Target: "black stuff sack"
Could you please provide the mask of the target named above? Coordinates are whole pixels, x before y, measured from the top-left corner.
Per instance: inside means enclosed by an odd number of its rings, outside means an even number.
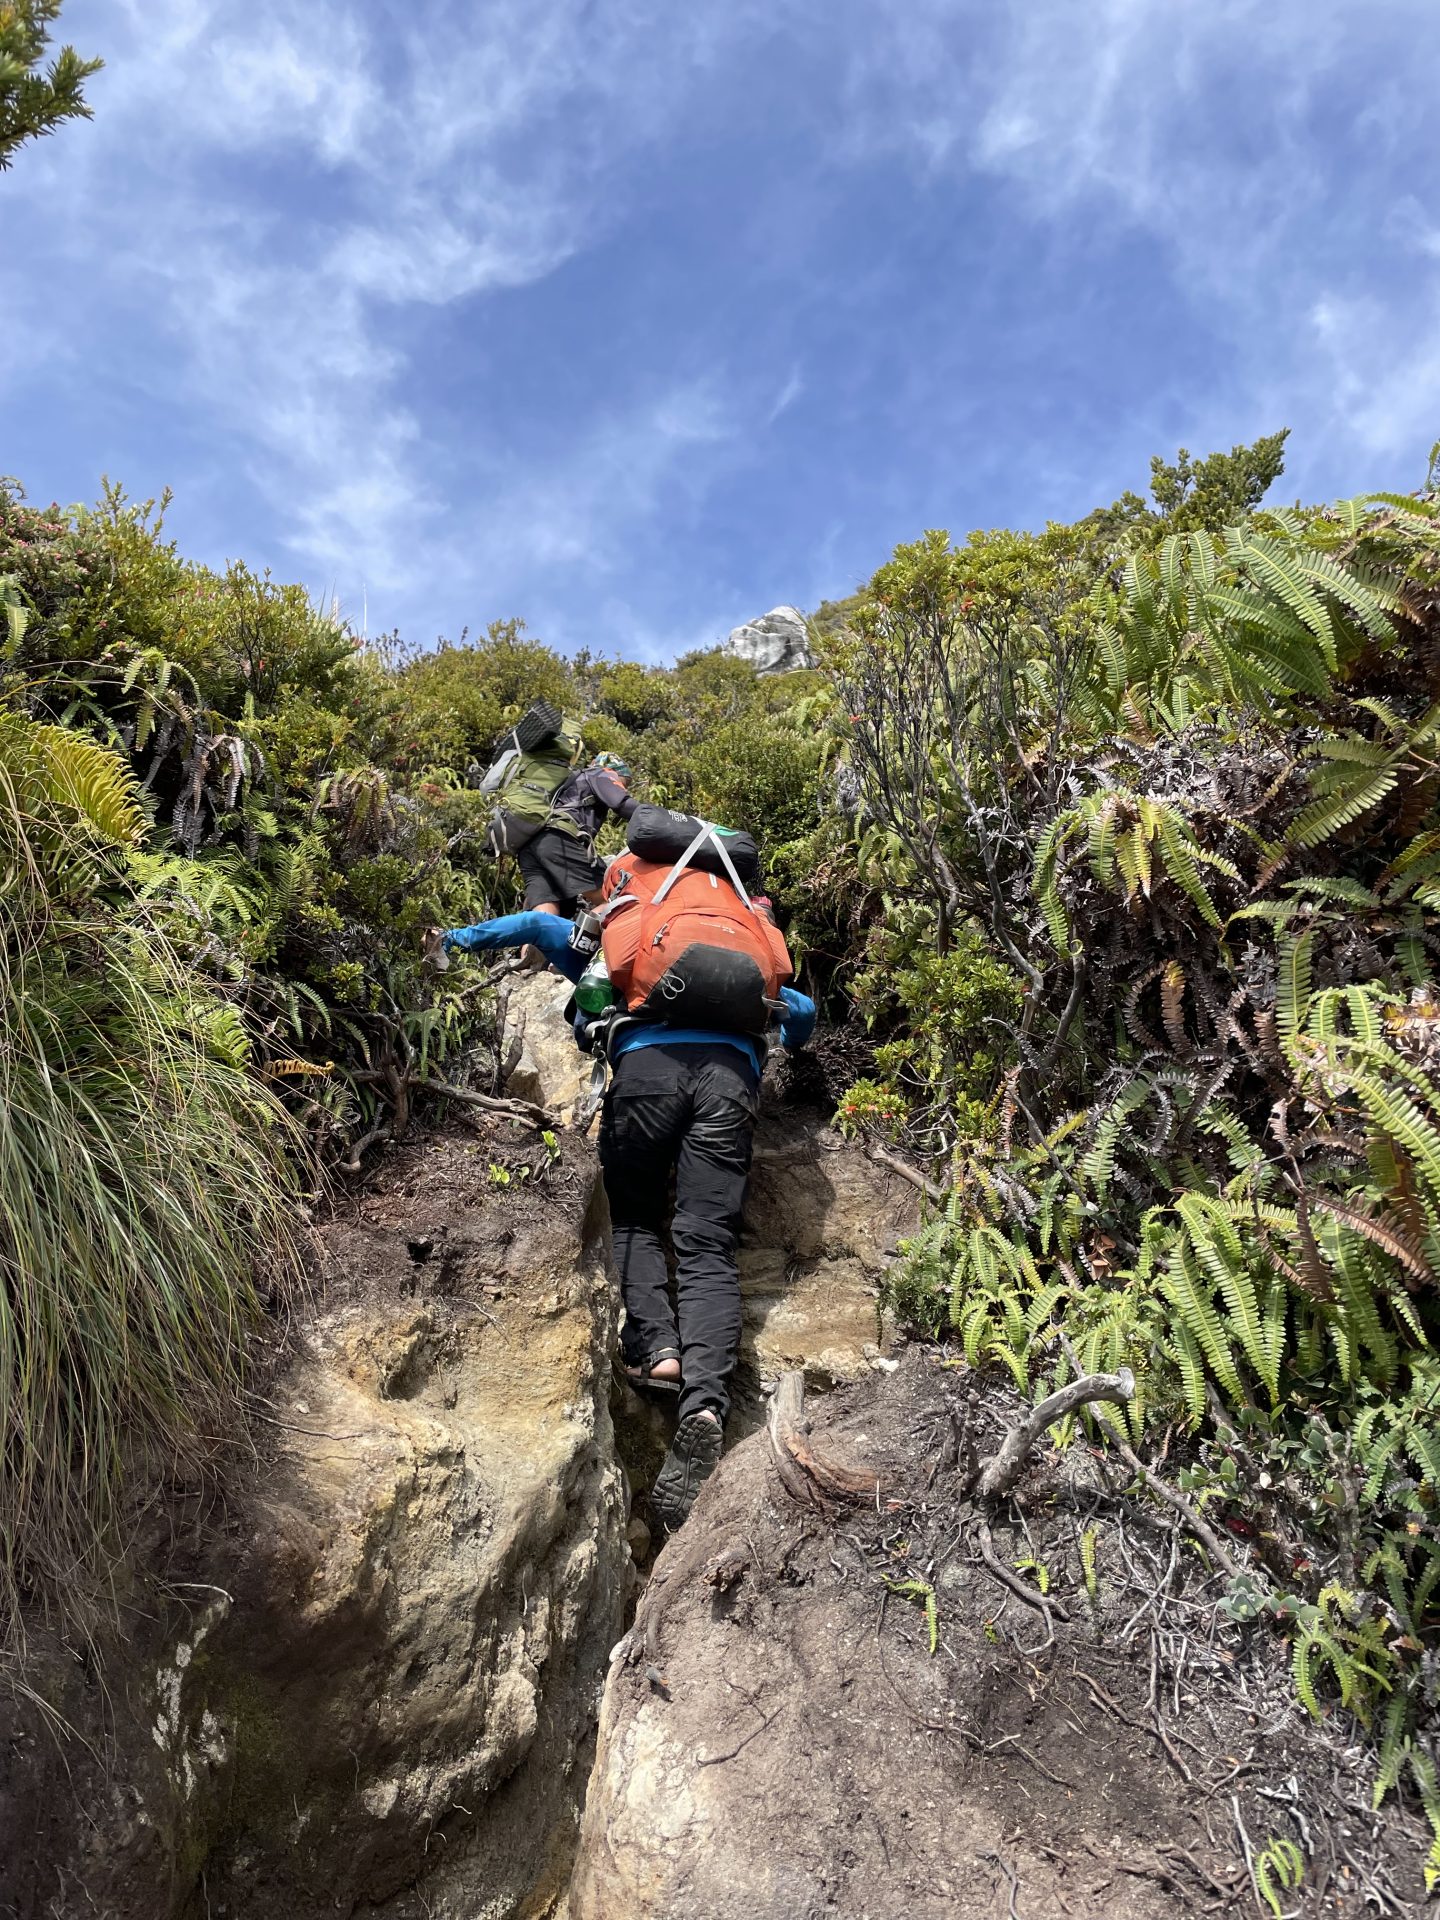
[[[642,804],[636,808],[627,828],[627,848],[640,859],[659,865],[672,865],[685,854],[705,824],[695,817],[657,806]],[[751,887],[759,881],[759,859],[757,845],[749,833],[716,826],[715,830],[741,880]],[[709,835],[690,858],[688,865],[702,872],[724,875],[727,869],[713,838]]]

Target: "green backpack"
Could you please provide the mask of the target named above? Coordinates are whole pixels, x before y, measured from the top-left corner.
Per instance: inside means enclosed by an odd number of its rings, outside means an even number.
[[[551,739],[527,751],[513,745],[492,768],[482,790],[494,793],[498,802],[489,829],[490,846],[497,855],[516,852],[549,827],[580,838],[580,827],[563,814],[554,812],[554,797],[571,772],[583,746],[578,722],[567,715]]]

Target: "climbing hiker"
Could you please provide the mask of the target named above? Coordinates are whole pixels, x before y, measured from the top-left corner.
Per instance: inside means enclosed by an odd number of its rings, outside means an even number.
[[[638,804],[626,787],[632,773],[624,760],[614,753],[601,752],[587,766],[573,771],[555,794],[551,823],[517,855],[526,884],[525,901],[527,909],[557,914],[573,912],[577,902],[594,903],[604,876],[604,862],[595,854],[595,840],[609,812],[628,822]]]
[[[583,749],[579,723],[546,702],[538,702],[520,719],[481,784],[481,791],[495,794],[497,803],[489,833],[494,852],[515,855],[525,883],[525,910],[555,915],[572,914],[578,903],[596,898],[605,866],[595,853],[595,839],[608,812],[628,821],[637,804],[627,787],[631,770],[618,755],[602,751],[583,767],[576,764]]]
[[[567,918],[526,911],[444,934],[445,951],[480,951],[532,942],[576,985],[576,1040],[609,1063],[613,1077],[604,1101],[599,1146],[625,1314],[620,1365],[639,1389],[676,1400],[677,1429],[652,1491],[652,1512],[666,1532],[677,1529],[720,1457],[741,1328],[737,1250],[768,1030],[789,1050],[803,1046],[815,1028],[815,1003],[789,984],[794,968],[759,884],[754,840],[695,819],[643,804],[630,817],[626,851],[609,866],[598,913]],[[670,1301],[662,1238],[672,1171],[676,1180],[671,1235],[676,1261],[676,1307]]]

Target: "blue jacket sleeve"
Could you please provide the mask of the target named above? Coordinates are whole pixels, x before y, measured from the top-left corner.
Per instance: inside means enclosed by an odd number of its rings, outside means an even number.
[[[450,930],[443,935],[446,952],[459,950],[469,952],[532,945],[539,949],[559,972],[572,981],[578,981],[587,964],[586,957],[570,949],[569,942],[573,922],[569,918],[536,912],[523,912],[504,916],[466,928]]]
[[[797,1050],[808,1042],[814,1031],[817,1018],[817,1009],[810,997],[790,987],[782,987],[780,991],[786,1010],[779,1031],[780,1043],[788,1050]]]

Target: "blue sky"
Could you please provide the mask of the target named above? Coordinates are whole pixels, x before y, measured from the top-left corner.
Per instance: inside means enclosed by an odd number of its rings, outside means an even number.
[[[1202,451],[1291,426],[1284,498],[1417,484],[1440,425],[1440,202],[1434,164],[1440,25],[1436,0],[598,0],[67,0],[63,36],[108,62],[90,88],[96,119],[26,151],[0,182],[0,461],[38,500],[93,498],[105,472],[140,496],[175,488],[169,527],[198,558],[241,557],[338,598],[352,620],[423,643],[512,614],[557,646],[664,659],[778,603],[843,594],[919,531],[1068,519],[1144,480],[1151,452]]]

